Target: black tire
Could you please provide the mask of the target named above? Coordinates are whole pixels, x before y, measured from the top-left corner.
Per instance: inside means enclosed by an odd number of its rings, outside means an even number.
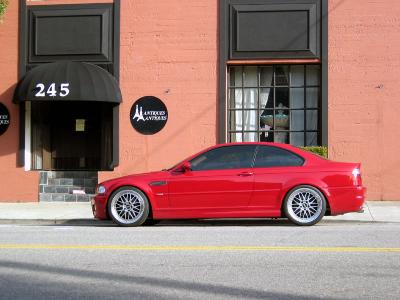
[[[142,191],[138,189],[133,187],[126,186],[120,188],[113,192],[108,201],[107,207],[109,215],[113,221],[117,224],[121,226],[139,226],[143,224],[148,217],[150,208],[149,202],[147,197]]]
[[[316,188],[312,186],[308,185],[301,185],[295,187],[289,191],[284,200],[283,207],[284,213],[288,219],[292,222],[297,225],[304,226],[309,226],[313,225],[317,223],[322,219],[325,214],[326,210],[326,199],[324,195]]]

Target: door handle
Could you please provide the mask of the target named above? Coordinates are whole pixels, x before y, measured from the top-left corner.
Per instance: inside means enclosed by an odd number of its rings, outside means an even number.
[[[253,172],[241,172],[243,173],[239,173],[238,176],[252,176],[253,174]]]

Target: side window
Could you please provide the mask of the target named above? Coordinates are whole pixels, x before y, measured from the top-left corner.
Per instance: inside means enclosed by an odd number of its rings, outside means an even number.
[[[277,147],[269,146],[260,146],[256,157],[254,167],[268,167],[291,166],[299,166],[303,165],[304,161],[301,157],[287,150],[281,149]]]
[[[256,146],[252,145],[240,145],[236,146],[229,146],[213,149],[209,151],[198,156],[190,161],[191,165],[193,171],[208,170],[229,169],[246,168],[250,168],[252,164],[254,153]]]

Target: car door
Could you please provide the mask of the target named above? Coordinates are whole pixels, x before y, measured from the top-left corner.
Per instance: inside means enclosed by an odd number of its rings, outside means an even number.
[[[298,173],[303,171],[304,159],[291,151],[274,146],[270,146],[260,145],[257,150],[253,169],[254,185],[254,189],[250,203],[250,209],[259,210],[269,210],[273,209],[280,210],[281,204],[281,192],[284,185]]]
[[[184,172],[178,172],[172,173],[168,183],[170,204],[172,208],[199,210],[213,210],[217,213],[214,209],[237,209],[247,207],[250,199],[253,188],[253,183],[252,166],[256,145],[232,145],[215,148],[201,154],[189,161],[191,169]]]

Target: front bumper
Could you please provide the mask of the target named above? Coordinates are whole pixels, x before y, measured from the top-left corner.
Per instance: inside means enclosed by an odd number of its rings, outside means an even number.
[[[92,197],[91,203],[92,211],[95,218],[103,220],[108,219],[107,210],[107,196],[105,195],[101,195],[97,194],[93,199]]]

